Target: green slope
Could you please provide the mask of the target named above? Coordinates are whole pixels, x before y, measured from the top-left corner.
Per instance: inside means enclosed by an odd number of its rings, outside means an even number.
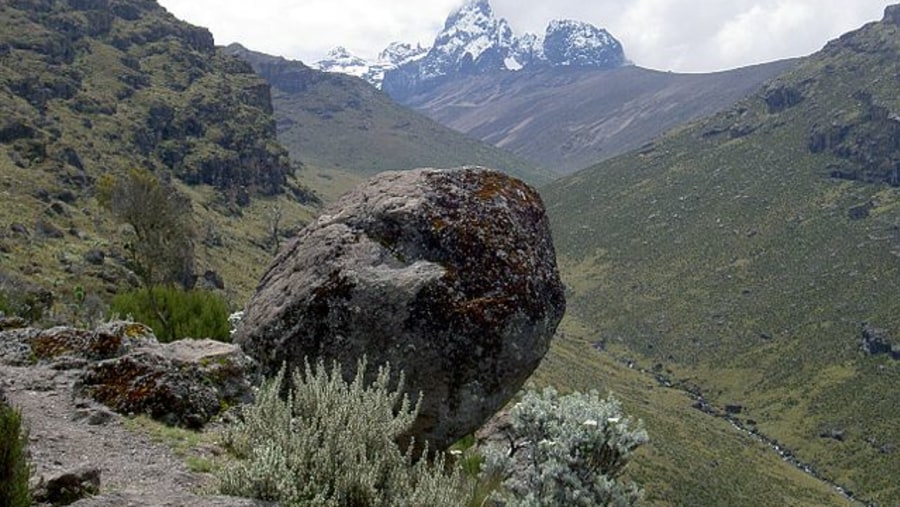
[[[900,363],[886,355],[868,356],[861,349],[863,322],[882,328],[900,346],[900,81],[900,6],[889,8],[884,20],[842,37],[731,110],[671,134],[642,151],[618,158],[550,185],[544,191],[569,292],[570,317],[584,323],[611,354],[636,358],[639,364],[670,370],[676,385],[701,392],[713,406],[742,405],[739,419],[789,447],[798,457],[863,499],[885,505],[900,504],[900,425]],[[708,441],[681,442],[704,453]]]
[[[402,170],[423,167],[454,167],[464,165],[480,165],[498,169],[536,185],[548,183],[556,177],[554,173],[500,149],[468,137],[397,104],[386,95],[360,79],[339,74],[331,74],[314,70],[298,62],[254,52],[234,43],[225,50],[249,62],[259,74],[271,84],[280,140],[295,159],[316,167],[341,170],[367,177],[386,170]]]
[[[162,174],[173,175],[181,189],[193,198],[198,275],[209,269],[218,273],[238,304],[252,290],[271,255],[265,241],[270,206],[283,207],[282,229],[287,230],[310,218],[315,210],[301,202],[311,196],[297,181],[285,149],[277,142],[268,85],[254,74],[249,65],[216,49],[209,31],[177,20],[152,0],[19,0],[0,3],[0,193],[0,279],[19,278],[52,289],[61,320],[65,316],[74,286],[83,285],[91,296],[106,296],[135,282],[126,265],[129,234],[96,204],[94,185],[100,176],[140,167]],[[88,262],[84,255],[94,249],[106,255],[100,264]]]

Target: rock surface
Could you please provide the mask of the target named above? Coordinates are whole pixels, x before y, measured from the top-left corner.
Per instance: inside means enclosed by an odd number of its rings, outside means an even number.
[[[269,503],[245,499],[197,494],[210,485],[211,478],[204,474],[190,472],[180,458],[164,445],[143,434],[128,430],[122,418],[95,402],[78,397],[75,387],[82,374],[79,368],[58,368],[72,365],[71,359],[43,360],[26,364],[18,364],[19,347],[2,346],[25,336],[37,337],[42,331],[30,329],[31,333],[13,332],[0,332],[0,397],[5,397],[11,405],[21,410],[29,431],[29,458],[34,467],[33,479],[46,485],[74,470],[99,470],[101,481],[98,496],[83,499],[71,505],[82,507],[169,506],[224,507],[263,506]],[[89,486],[93,483],[94,472],[81,476]]]
[[[101,486],[101,469],[90,467],[84,467],[77,470],[66,472],[54,477],[39,485],[34,495],[34,501],[40,503],[48,503],[54,505],[68,505],[85,498],[98,494]]]
[[[253,363],[233,345],[207,340],[183,340],[156,347],[145,347],[127,355],[88,365],[78,387],[84,394],[120,413],[144,413],[167,424],[197,429],[202,427],[227,404],[250,400],[250,381],[253,377]]]
[[[145,414],[168,424],[198,429],[229,404],[248,401],[256,372],[255,364],[234,345],[208,340],[183,340],[161,345],[146,325],[129,322],[110,322],[91,330],[57,327],[46,330],[26,328],[0,332],[0,362],[12,366],[27,366],[44,364],[56,370],[75,370],[78,376],[77,394],[93,399],[122,414]],[[91,421],[103,420],[107,415],[93,412],[81,416]]]
[[[417,442],[427,441],[441,449],[476,429],[511,398],[543,358],[566,307],[544,208],[538,193],[520,181],[494,171],[468,167],[455,170],[426,169],[381,174],[333,204],[320,219],[303,230],[276,258],[249,304],[234,340],[270,374],[286,362],[291,366],[302,365],[305,357],[339,361],[349,369],[364,355],[373,366],[387,362],[405,371],[408,393],[424,393],[423,406],[413,434]]]

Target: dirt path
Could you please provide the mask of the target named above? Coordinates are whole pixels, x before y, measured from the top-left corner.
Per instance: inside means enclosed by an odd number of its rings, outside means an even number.
[[[183,462],[166,447],[152,441],[148,437],[125,429],[121,416],[113,414],[98,404],[73,399],[72,389],[80,370],[58,370],[45,366],[7,366],[0,359],[0,387],[12,404],[20,408],[30,428],[29,450],[36,468],[35,476],[48,478],[86,466],[99,468],[101,472],[101,495],[73,504],[80,507],[101,506],[195,506],[223,507],[267,505],[249,500],[225,497],[200,496],[194,493],[209,481],[208,477],[188,471]]]

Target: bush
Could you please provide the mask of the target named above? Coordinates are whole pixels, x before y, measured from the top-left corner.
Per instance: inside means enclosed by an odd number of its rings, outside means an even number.
[[[395,439],[409,430],[418,412],[401,393],[403,388],[402,377],[395,389],[391,389],[389,368],[380,368],[374,382],[365,386],[365,363],[359,363],[355,380],[348,384],[343,380],[339,366],[335,364],[329,372],[320,361],[314,370],[309,367],[293,373],[293,388],[283,400],[278,393],[283,392],[284,370],[262,388],[254,404],[246,408],[242,421],[226,432],[226,444],[240,460],[220,474],[222,493],[278,502],[286,506],[443,506],[466,505],[468,501],[467,487],[457,468],[446,472],[443,454],[438,453],[432,464],[424,458],[412,459],[412,450],[402,451]]]
[[[12,277],[0,272],[0,311],[9,316],[18,316],[33,324],[42,320],[46,311],[52,307],[54,300],[53,294],[47,290],[24,280]]]
[[[542,392],[528,391],[510,412],[509,444],[488,446],[484,451],[485,462],[482,466],[482,481],[497,480],[501,485],[495,496],[509,506],[632,506],[639,500],[642,493],[635,485],[623,483],[621,476],[634,450],[648,440],[646,432],[623,415],[620,403],[614,399],[603,400],[595,391],[588,394],[576,393],[560,397],[551,387]]]
[[[150,289],[142,289],[116,295],[110,305],[110,311],[123,316],[129,315],[134,320],[149,325],[160,342],[168,342],[187,337],[200,338],[209,338],[226,342],[230,340],[229,311],[224,299],[212,292],[200,290],[185,290],[170,286],[163,286]]]
[[[22,425],[21,413],[8,405],[0,394],[0,507],[28,507],[31,503],[29,488],[29,477],[31,470],[26,455],[26,448],[28,440],[27,430]]]

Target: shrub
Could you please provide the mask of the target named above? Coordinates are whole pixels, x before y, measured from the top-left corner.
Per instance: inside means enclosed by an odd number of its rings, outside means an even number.
[[[551,387],[541,392],[529,390],[510,412],[509,444],[489,446],[483,451],[485,460],[482,466],[482,480],[497,479],[501,485],[495,496],[509,506],[632,506],[639,500],[642,493],[635,485],[623,483],[621,476],[634,450],[648,440],[646,432],[623,415],[620,403],[614,399],[603,400],[595,391],[588,394],[575,393],[560,397]]]
[[[9,316],[18,316],[32,323],[41,321],[48,310],[53,306],[54,298],[50,291],[21,279],[15,278],[0,272],[0,311]]]
[[[425,458],[413,459],[411,448],[403,452],[395,439],[410,429],[418,411],[402,393],[403,383],[402,376],[395,390],[391,388],[389,367],[380,368],[376,378],[368,387],[364,383],[366,364],[360,363],[352,383],[345,382],[336,363],[328,372],[321,362],[313,370],[309,365],[293,374],[293,390],[288,391],[286,400],[278,395],[283,391],[284,369],[261,389],[254,404],[245,409],[243,420],[226,432],[226,444],[240,460],[220,474],[222,493],[278,502],[287,506],[380,506],[467,505],[468,490],[457,468],[446,472],[443,454],[438,453],[431,464]]]
[[[28,440],[27,430],[23,427],[21,413],[8,405],[0,394],[0,507],[28,507],[31,503],[29,488],[29,477],[31,470],[26,455],[26,448]]]
[[[116,295],[110,305],[110,312],[122,315],[129,315],[136,321],[141,322],[151,327],[159,341],[168,342],[187,337],[200,338],[209,338],[226,342],[230,340],[229,310],[223,298],[212,292],[200,290],[185,290],[170,286],[162,286],[149,289],[145,288]]]

